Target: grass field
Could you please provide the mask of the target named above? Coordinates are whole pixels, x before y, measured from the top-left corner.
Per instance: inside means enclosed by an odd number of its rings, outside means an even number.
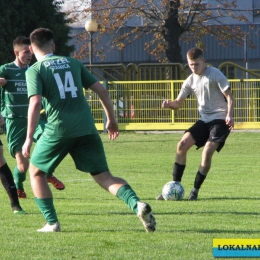
[[[211,170],[200,191],[198,201],[188,201],[187,198],[192,187],[201,157],[201,151],[193,148],[189,151],[187,165],[182,182],[185,189],[185,199],[177,202],[161,201],[156,201],[155,197],[160,193],[163,185],[172,179],[171,175],[175,154],[176,145],[182,134],[178,133],[170,134],[148,134],[122,133],[116,141],[109,141],[107,135],[101,134],[111,171],[114,175],[125,178],[135,190],[140,198],[151,205],[157,221],[157,230],[153,233],[146,233],[141,223],[134,213],[122,202],[97,186],[89,175],[76,170],[70,157],[66,158],[56,170],[54,174],[65,183],[66,187],[65,191],[58,191],[52,188],[56,209],[61,223],[62,233],[39,233],[35,231],[44,224],[44,219],[35,205],[29,182],[29,176],[25,182],[25,187],[28,198],[21,200],[21,204],[28,214],[23,216],[16,216],[12,214],[6,194],[2,188],[0,194],[1,202],[0,259],[6,260],[31,259],[48,259],[52,260],[65,259],[92,259],[121,260],[158,259],[203,260],[213,259],[212,252],[212,244],[213,238],[259,238],[260,228],[259,211],[259,195],[260,191],[259,176],[260,160],[259,162],[260,133],[231,133],[224,148],[221,152],[214,155]],[[5,157],[12,170],[15,165],[15,160],[8,155],[5,135],[1,136],[5,150]]]

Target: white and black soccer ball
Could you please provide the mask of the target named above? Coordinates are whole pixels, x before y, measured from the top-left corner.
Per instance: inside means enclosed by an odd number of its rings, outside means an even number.
[[[162,191],[162,195],[165,200],[174,200],[172,201],[182,200],[184,197],[185,192],[184,188],[180,182],[173,181],[169,181],[171,182],[166,183],[163,188]]]

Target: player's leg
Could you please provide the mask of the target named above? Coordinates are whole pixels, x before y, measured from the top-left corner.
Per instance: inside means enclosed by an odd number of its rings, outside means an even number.
[[[113,176],[109,171],[102,142],[98,134],[93,135],[89,135],[77,138],[75,148],[70,150],[70,154],[74,161],[77,168],[78,169],[85,172],[90,172],[95,181],[104,189],[116,196],[127,204],[129,208],[135,212],[142,222],[145,228],[149,232],[155,231],[156,221],[152,214],[150,205],[146,203],[140,201],[134,190],[131,187],[124,179],[117,177]]]
[[[23,182],[25,181],[26,177],[26,170],[27,172],[29,166],[29,162],[28,159],[23,156],[21,150],[22,152],[22,147],[26,138],[27,126],[27,119],[25,118],[18,118],[12,119],[6,118],[6,131],[8,144],[8,148],[9,152],[13,158],[15,158],[17,163],[16,167],[14,169],[13,175],[19,198],[26,198],[26,194],[24,191]]]
[[[183,136],[179,142],[178,141],[176,153],[175,162],[173,166],[173,171],[172,173],[173,177],[173,181],[181,182],[184,171],[186,166],[186,162],[187,154],[188,150],[195,144],[195,141],[191,133],[187,131]],[[164,200],[164,199],[161,193],[155,198],[158,200]]]
[[[188,198],[190,200],[197,200],[199,190],[205,179],[210,169],[211,165],[212,157],[219,145],[219,143],[211,142],[208,141],[205,145],[205,146],[202,153],[202,160],[195,178],[194,184],[194,188],[192,189]]]
[[[18,198],[17,190],[15,185],[12,173],[10,169],[7,164],[3,155],[3,147],[1,141],[0,142],[0,179],[3,186],[6,191],[9,198],[11,207],[15,215],[16,214],[25,214],[25,212],[21,207]]]
[[[19,151],[15,153],[16,162],[17,164],[14,169],[14,175],[15,183],[17,190],[19,199],[20,198],[26,198],[26,194],[24,190],[24,186],[23,183],[26,179],[26,173],[28,169],[29,165],[29,161],[28,158],[25,158],[22,153],[23,152]]]
[[[208,129],[208,135],[207,133],[208,138],[206,142],[205,141],[205,146],[202,153],[202,160],[195,178],[194,185],[194,187],[191,192],[188,198],[190,200],[197,200],[199,190],[207,175],[210,169],[211,165],[212,157],[215,151],[217,150],[218,152],[221,150],[225,143],[225,141],[228,136],[230,132],[229,127],[230,126],[226,125],[225,120],[213,120],[213,121],[206,124],[205,125]]]
[[[181,182],[185,167],[186,167],[186,163],[187,153],[190,148],[195,144],[195,140],[190,132],[186,132],[178,143],[177,146],[176,156],[174,165],[173,170],[173,181],[176,181]]]
[[[39,232],[56,232],[60,231],[60,226],[58,220],[58,219],[55,208],[54,209],[53,198],[52,193],[46,179],[45,172],[41,171],[35,166],[31,163],[30,164],[29,172],[30,174],[30,180],[32,189],[35,199],[36,204],[47,222],[44,226],[43,228],[36,230]]]
[[[47,181],[49,183],[53,185],[56,189],[61,190],[65,189],[65,186],[62,181],[61,181],[51,173],[46,175]],[[44,120],[40,119],[36,129],[33,136],[34,140],[34,142],[37,142],[41,136],[44,131],[45,125],[45,124]]]
[[[29,169],[31,185],[35,197],[35,201],[38,207],[45,219],[46,223],[44,227],[36,231],[41,232],[56,232],[60,231],[60,226],[54,205],[52,193],[46,179],[46,175],[49,173],[54,172],[55,169],[66,155],[68,154],[69,144],[68,142],[62,140],[49,138],[43,135],[37,142],[32,153],[30,166]]]
[[[135,212],[143,224],[147,232],[154,232],[156,227],[156,222],[154,217],[152,213],[152,210],[149,204],[140,201],[138,197],[135,192],[127,182],[121,178],[115,177],[108,171],[95,175],[91,174],[95,181],[104,189],[110,192],[111,194],[116,196],[127,204],[130,209]]]

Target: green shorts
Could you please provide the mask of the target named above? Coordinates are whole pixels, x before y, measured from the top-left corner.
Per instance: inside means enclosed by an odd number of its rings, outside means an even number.
[[[5,119],[6,127],[7,140],[8,144],[8,149],[12,157],[16,158],[15,157],[16,152],[18,152],[22,151],[22,147],[26,139],[27,129],[27,118],[22,118],[16,117],[18,118],[7,118]],[[43,133],[44,127],[44,122],[40,121],[35,131],[34,137],[34,141],[37,141],[42,133]]]
[[[34,133],[33,140],[34,138],[34,142],[38,142],[37,141],[40,137],[44,131],[45,125],[44,121],[43,121],[40,119],[37,127]]]
[[[6,118],[5,120],[6,126],[6,130],[8,146],[9,151],[12,157],[16,158],[15,157],[16,152],[21,151],[22,151],[22,147],[24,143],[26,138],[27,128],[27,119],[25,118]]]
[[[34,148],[31,158],[31,163],[35,166],[42,171],[46,173],[52,173],[55,169],[66,156],[70,154],[74,162],[77,169],[81,171],[88,172],[92,175],[96,175],[109,170],[108,167],[102,142],[99,134],[95,134],[72,138],[54,138],[43,134],[37,142]]]

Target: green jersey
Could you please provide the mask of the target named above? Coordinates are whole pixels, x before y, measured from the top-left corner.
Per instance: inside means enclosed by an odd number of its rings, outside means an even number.
[[[21,68],[14,63],[16,62],[13,62],[0,66],[0,78],[6,78],[7,82],[2,88],[1,93],[1,112],[4,117],[8,118],[23,117],[27,118],[28,110],[28,105],[29,105],[27,93],[27,87],[25,77],[25,73],[28,67],[26,68]]]
[[[89,106],[84,96],[83,87],[87,89],[97,81],[85,67],[82,63],[75,59],[70,57],[65,57],[53,55],[49,56],[37,62],[26,71],[26,78],[29,98],[34,95],[41,95],[44,99],[44,106],[47,118],[47,122],[44,130],[44,134],[54,137],[77,137],[90,134],[96,134],[97,132],[92,114]]]

